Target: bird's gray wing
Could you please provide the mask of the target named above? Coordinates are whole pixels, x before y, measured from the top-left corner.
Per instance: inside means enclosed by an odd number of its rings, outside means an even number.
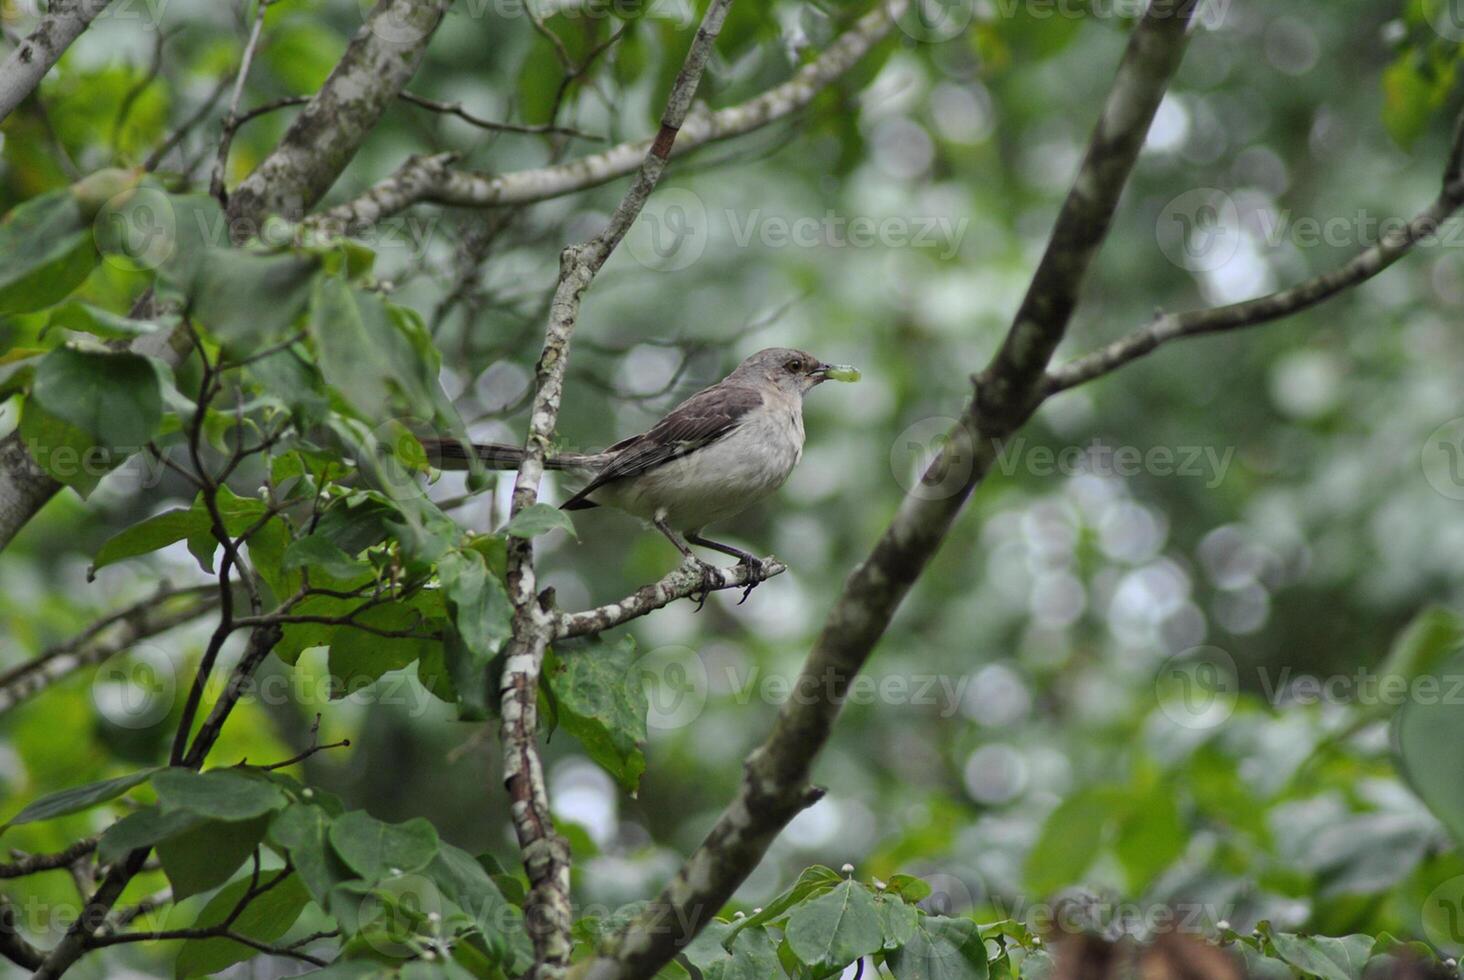
[[[629,438],[611,447],[607,452],[613,454],[608,464],[582,489],[561,505],[562,509],[573,510],[595,505],[586,498],[597,489],[613,481],[632,477],[686,455],[725,436],[736,428],[748,414],[763,404],[762,394],[752,387],[722,383],[703,390],[684,401],[644,434]]]

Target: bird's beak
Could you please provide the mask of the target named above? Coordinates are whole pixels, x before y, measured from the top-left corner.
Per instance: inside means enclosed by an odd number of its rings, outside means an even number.
[[[851,383],[860,380],[861,374],[858,369],[849,365],[836,365],[824,363],[820,363],[816,369],[812,372],[812,376],[820,382],[827,380],[832,380]]]

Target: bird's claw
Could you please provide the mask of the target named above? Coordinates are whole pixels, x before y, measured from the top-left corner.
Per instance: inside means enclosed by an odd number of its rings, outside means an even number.
[[[719,570],[705,562],[696,559],[696,564],[701,576],[701,589],[692,593],[690,597],[697,599],[697,604],[694,612],[700,612],[704,606],[711,592],[721,585],[722,580]]]
[[[744,567],[748,570],[747,582],[738,605],[745,603],[753,590],[769,577],[766,564],[763,560],[751,555],[746,555],[739,559],[738,564]]]

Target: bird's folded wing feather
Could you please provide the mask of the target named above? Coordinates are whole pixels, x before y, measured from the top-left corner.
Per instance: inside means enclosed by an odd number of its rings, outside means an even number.
[[[612,459],[588,484],[562,506],[566,507],[584,499],[596,489],[612,481],[634,476],[693,452],[727,435],[743,422],[748,414],[763,405],[762,393],[752,388],[724,383],[706,389],[687,399],[644,434],[630,438],[610,447]]]

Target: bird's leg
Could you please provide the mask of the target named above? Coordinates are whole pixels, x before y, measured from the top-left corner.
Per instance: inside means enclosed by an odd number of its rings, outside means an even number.
[[[713,567],[692,552],[686,541],[667,524],[663,518],[657,517],[653,522],[656,527],[682,554],[684,558],[698,567],[702,577],[702,588],[698,597],[698,602],[695,612],[701,610],[714,586],[720,584],[720,575]]]
[[[738,563],[748,568],[749,574],[748,583],[738,604],[745,602],[752,590],[766,578],[765,567],[762,560],[751,553],[735,547],[705,538],[696,533],[688,533],[686,537],[688,542],[738,558]]]

